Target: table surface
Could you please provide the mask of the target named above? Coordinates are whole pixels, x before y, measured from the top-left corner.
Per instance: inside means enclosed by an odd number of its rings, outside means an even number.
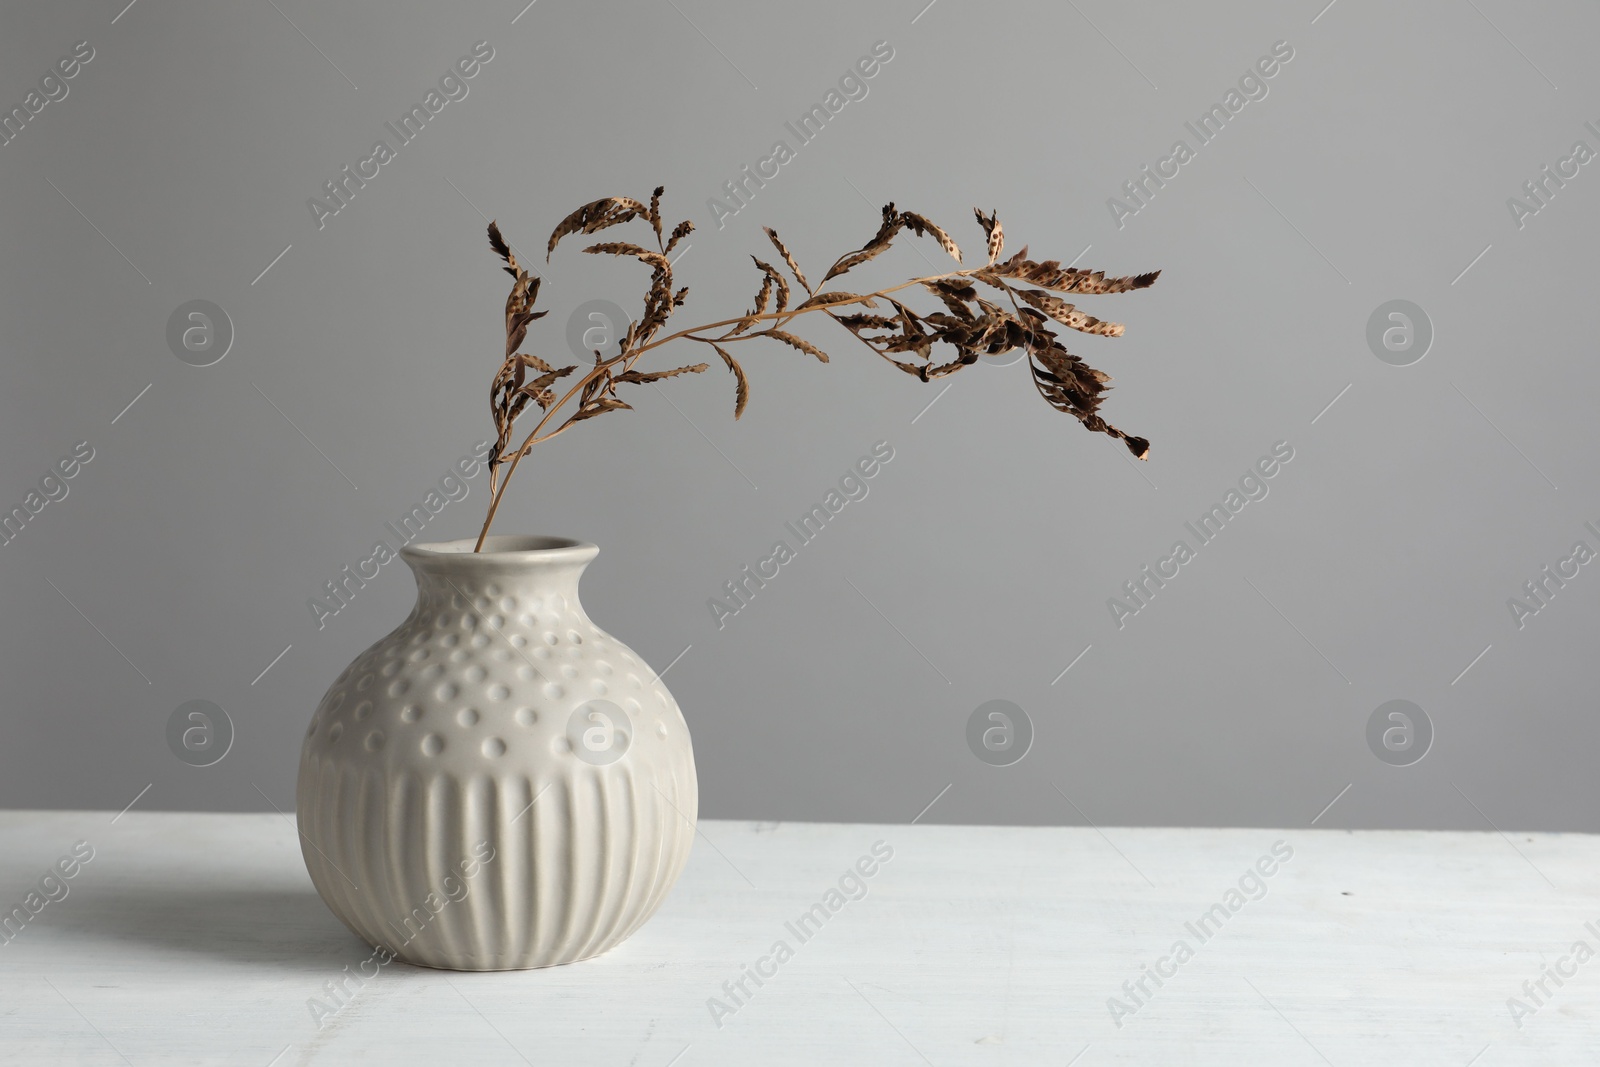
[[[469,974],[369,963],[373,952],[336,921],[311,888],[288,816],[126,812],[0,812],[0,910],[27,905],[30,891],[39,910],[0,949],[0,1059],[7,1063],[178,1064],[424,1063],[633,1065],[774,1064],[1240,1064],[1594,1064],[1600,1038],[1600,838],[1583,835],[1232,829],[1017,828],[703,822],[688,869],[660,912],[630,940],[599,959],[542,971]],[[74,849],[94,855],[60,883],[44,879]],[[792,925],[816,904],[827,917],[819,929]]]

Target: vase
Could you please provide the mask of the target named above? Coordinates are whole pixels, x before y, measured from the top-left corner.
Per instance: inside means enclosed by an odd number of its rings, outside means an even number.
[[[472,540],[407,545],[399,552],[417,580],[416,606],[401,625],[356,658],[325,693],[303,742],[296,797],[301,849],[315,888],[336,916],[370,945],[410,964],[461,970],[523,969],[569,963],[601,954],[627,938],[658,909],[688,860],[698,813],[697,781],[687,725],[673,697],[644,660],[589,620],[577,595],[580,575],[598,552],[596,545],[567,539],[502,536],[474,552]]]

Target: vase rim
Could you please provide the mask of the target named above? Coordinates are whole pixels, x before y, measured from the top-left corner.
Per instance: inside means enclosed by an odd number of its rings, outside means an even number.
[[[505,534],[486,537],[482,552],[474,552],[476,537],[437,542],[416,542],[403,546],[400,551],[401,557],[414,564],[447,563],[453,566],[465,566],[514,563],[542,565],[587,563],[596,557],[600,549],[593,543],[572,538],[538,535]]]

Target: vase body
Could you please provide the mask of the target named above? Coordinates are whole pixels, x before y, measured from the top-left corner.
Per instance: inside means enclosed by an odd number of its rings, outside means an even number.
[[[595,545],[553,538],[495,537],[477,554],[471,540],[406,546],[401,552],[417,581],[417,604],[405,622],[358,657],[327,690],[303,742],[297,790],[297,817],[304,858],[316,889],[333,912],[361,938],[411,964],[463,970],[501,970],[559,965],[598,955],[625,939],[660,906],[687,861],[695,831],[697,784],[688,729],[675,701],[649,665],[587,618],[578,597],[579,576],[598,551]]]

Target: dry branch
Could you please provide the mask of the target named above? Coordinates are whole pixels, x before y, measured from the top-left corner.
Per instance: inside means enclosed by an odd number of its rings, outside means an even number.
[[[673,341],[711,346],[736,379],[735,419],[743,415],[750,396],[749,377],[727,346],[766,337],[828,363],[826,351],[787,328],[793,320],[820,311],[891,365],[926,382],[955,373],[985,356],[1025,350],[1034,387],[1052,408],[1075,417],[1087,429],[1118,438],[1138,460],[1148,458],[1150,442],[1112,427],[1098,412],[1110,378],[1063,347],[1054,325],[1105,337],[1121,336],[1124,326],[1084,313],[1057,294],[1112,294],[1147,288],[1160,272],[1108,278],[1101,272],[1062,267],[1057,260],[1032,261],[1026,248],[1003,261],[1004,233],[996,214],[973,210],[985,236],[985,263],[865,292],[826,290],[827,283],[886,252],[902,230],[933,238],[958,264],[963,260],[958,245],[943,229],[924,216],[885,205],[877,232],[859,249],[836,258],[814,290],[789,249],[769,227],[764,233],[806,298],[792,307],[790,282],[779,269],[752,256],[762,275],[752,309],[742,315],[659,336],[672,313],[686,301],[687,287],[675,288],[669,252],[695,228],[688,220],[678,223],[664,239],[658,186],[647,203],[627,197],[606,197],[584,205],[559,222],[547,242],[547,260],[563,237],[591,233],[641,219],[651,227],[656,249],[620,240],[593,244],[582,251],[631,259],[650,269],[641,316],[630,324],[614,357],[595,352],[593,366],[555,365],[520,350],[531,323],[547,313],[533,310],[541,281],[522,266],[495,223],[488,224],[488,242],[514,280],[505,308],[506,346],[489,398],[498,437],[487,458],[492,500],[476,546],[480,550],[517,465],[533,447],[590,418],[632,407],[616,393],[620,386],[652,385],[673,377],[706,371],[706,362],[653,371],[633,369],[640,356]],[[940,309],[923,314],[891,295],[912,288],[938,299]],[[514,444],[514,429],[530,402],[544,413],[531,432]],[[581,376],[559,397],[552,386],[582,370]],[[953,351],[942,363],[934,354],[938,345]],[[1003,302],[983,298],[989,289],[1001,295]]]

